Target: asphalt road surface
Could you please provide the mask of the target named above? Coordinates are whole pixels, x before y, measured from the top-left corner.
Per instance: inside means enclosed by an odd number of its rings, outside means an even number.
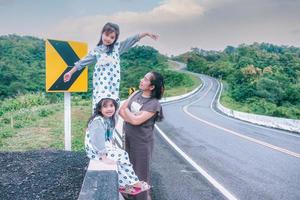
[[[156,131],[155,143],[152,167],[152,178],[154,187],[152,191],[152,199],[240,199],[246,199],[300,200],[300,136],[290,132],[260,126],[234,119],[220,114],[214,106],[214,101],[220,86],[217,80],[207,76],[199,75],[203,82],[202,88],[195,94],[184,100],[163,105],[165,121],[157,124],[160,130],[176,145],[177,151]],[[182,151],[186,159],[177,152]]]

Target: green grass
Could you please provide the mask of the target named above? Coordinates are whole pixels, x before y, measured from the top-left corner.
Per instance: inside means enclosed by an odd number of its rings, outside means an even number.
[[[164,97],[178,96],[189,92],[193,90],[198,87],[201,83],[201,80],[195,76],[190,74],[187,74],[191,79],[193,83],[192,82],[191,86],[184,86],[173,88],[166,88],[166,90],[164,94]]]
[[[72,120],[71,124],[72,132],[72,150],[77,151],[85,150],[84,149],[84,142],[85,130],[87,126],[87,121],[91,114],[92,109],[91,107],[91,103],[87,101],[83,101],[79,103],[82,105],[76,105],[72,106]],[[64,149],[64,124],[62,123],[56,124],[56,119],[48,121],[50,122],[49,127],[53,127],[50,131],[51,135],[55,136],[56,140],[55,140],[51,143],[50,147],[57,149]],[[60,119],[63,123],[63,113],[60,114],[62,115],[56,116]]]
[[[58,103],[27,109],[23,109],[22,112],[8,112],[1,118],[0,129],[0,151],[22,151],[47,148],[64,149],[64,125],[63,121],[64,117],[63,107],[63,103]],[[87,120],[91,113],[91,102],[75,99],[72,103],[72,149],[76,151],[83,150],[84,137]],[[13,120],[13,124],[11,124],[11,117]]]
[[[166,88],[164,95],[164,97],[166,97],[177,96],[182,95],[191,91],[198,87],[198,86],[202,84],[202,83],[201,79],[200,79],[194,75],[193,75],[189,73],[181,72],[177,72],[179,73],[183,73],[191,79],[192,83],[188,83],[187,85],[178,87],[170,88]],[[179,65],[176,63],[172,61],[168,61],[168,64],[169,68],[175,71],[176,71],[179,69]]]
[[[0,151],[6,151],[27,150],[46,147],[45,145],[49,143],[50,138],[47,132],[49,128],[47,126],[43,126],[42,122],[47,120],[62,109],[62,104],[52,104],[46,105],[25,109],[18,111],[8,112],[4,114],[1,118],[0,125]]]

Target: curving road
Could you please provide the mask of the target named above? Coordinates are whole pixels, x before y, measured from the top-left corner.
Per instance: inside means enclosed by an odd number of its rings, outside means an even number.
[[[202,75],[197,75],[204,81],[201,89],[191,97],[184,100],[171,103],[167,103],[163,105],[165,121],[158,124],[159,129],[173,142],[177,151],[164,140],[159,140],[163,137],[157,132],[154,152],[152,169],[154,185],[161,185],[162,187],[153,189],[154,199],[245,199],[300,200],[300,135],[255,125],[225,116],[217,112],[214,103],[220,85],[216,79]],[[176,152],[181,150],[186,158],[184,158]]]

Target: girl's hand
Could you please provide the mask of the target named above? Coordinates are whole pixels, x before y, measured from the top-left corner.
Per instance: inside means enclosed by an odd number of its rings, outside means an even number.
[[[72,75],[70,72],[67,72],[64,76],[64,82],[67,82],[71,79]]]
[[[149,33],[148,32],[148,36],[154,40],[157,40],[159,36],[160,35]]]
[[[139,39],[141,39],[145,37],[146,36],[148,36],[154,40],[157,40],[159,36],[156,34],[146,32],[144,33],[139,34]]]
[[[114,161],[106,157],[108,156],[104,155],[102,156],[101,157],[103,162],[107,164],[112,164],[110,165],[116,164],[116,161]]]

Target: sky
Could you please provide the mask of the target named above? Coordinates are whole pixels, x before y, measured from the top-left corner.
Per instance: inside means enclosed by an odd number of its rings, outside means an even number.
[[[159,39],[155,42],[149,38],[145,38],[138,43],[142,45],[148,45],[153,47],[168,56],[181,54],[188,51],[193,47],[209,50],[223,50],[227,45],[236,46],[243,43],[248,44],[266,42],[275,44],[300,47],[300,0],[166,0],[160,1],[154,0],[52,0],[0,0],[0,35],[14,34],[35,36],[40,38],[73,41],[87,42],[91,50],[99,40],[102,27],[107,22],[117,23],[120,27],[120,37],[121,41],[134,34],[146,32],[154,33],[159,35]]]

